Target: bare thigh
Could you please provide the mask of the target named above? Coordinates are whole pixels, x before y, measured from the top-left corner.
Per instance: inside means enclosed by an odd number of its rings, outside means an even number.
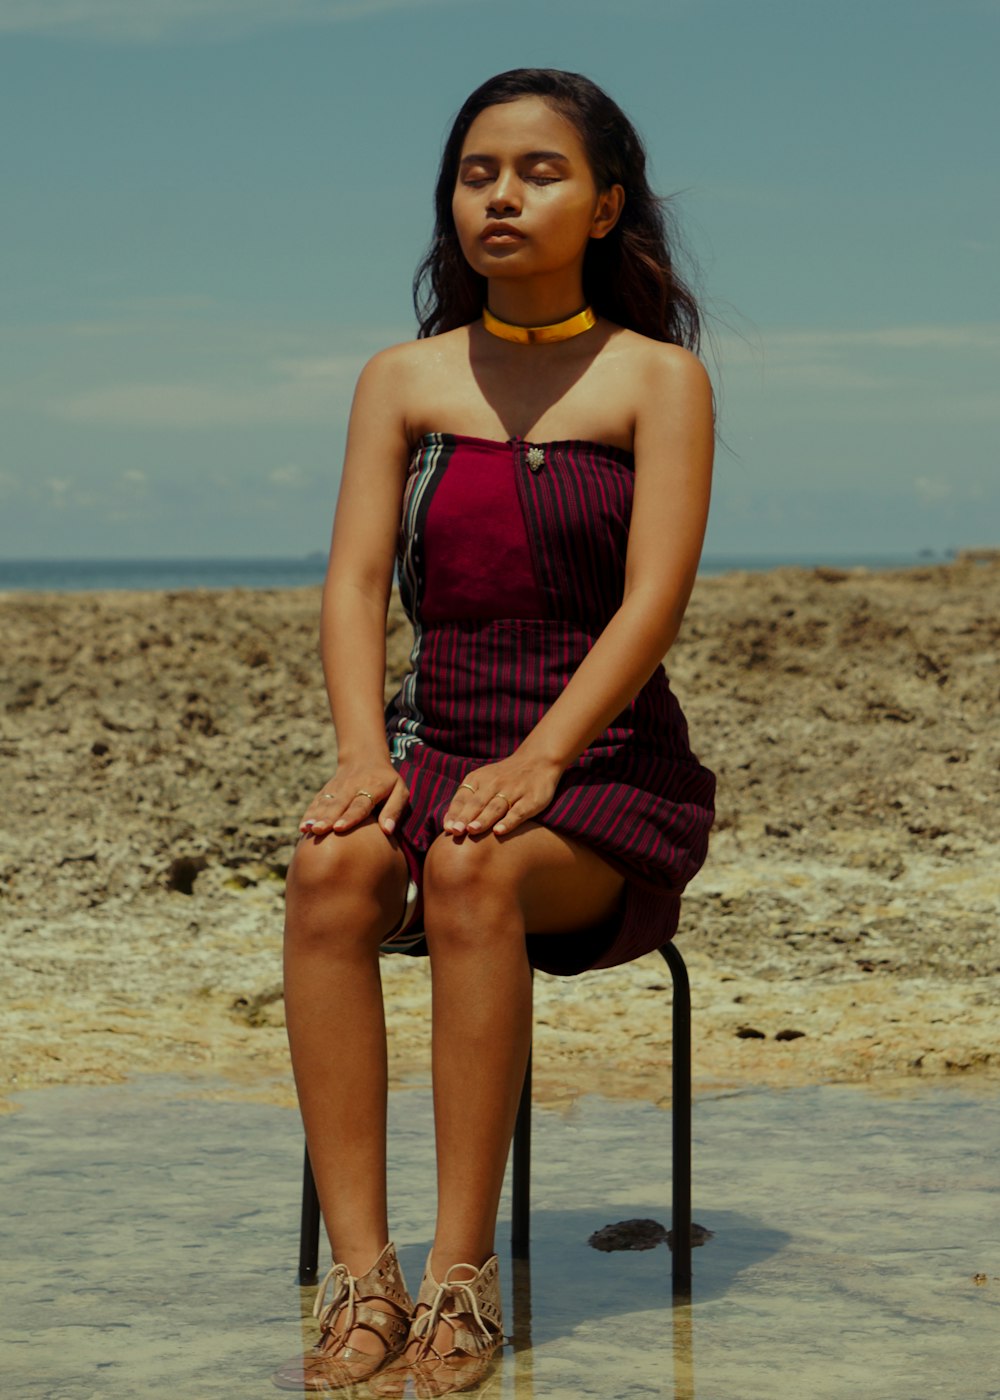
[[[454,836],[442,834],[432,843],[425,866],[424,897],[429,914],[437,896],[444,898],[458,890],[478,887],[491,896],[515,897],[521,909],[527,934],[551,934],[573,932],[611,916],[618,906],[625,883],[623,876],[590,847],[529,820],[508,835]]]

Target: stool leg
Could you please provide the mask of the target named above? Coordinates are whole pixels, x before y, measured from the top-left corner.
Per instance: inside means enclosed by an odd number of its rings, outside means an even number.
[[[683,958],[673,943],[667,943],[660,950],[670,968],[673,984],[672,1072],[673,1182],[672,1222],[673,1234],[672,1277],[675,1290],[689,1291],[691,1282],[691,1129],[692,1107],[691,1062],[691,1008],[689,979]]]
[[[321,1217],[319,1200],[308,1151],[307,1145],[304,1154],[303,1181],[301,1212],[298,1281],[302,1286],[315,1283],[317,1278],[320,1223]]]
[[[511,1239],[512,1257],[522,1259],[528,1257],[530,1244],[530,1165],[531,1143],[532,1058],[530,1051],[516,1120],[513,1144],[512,1197],[512,1232]]]

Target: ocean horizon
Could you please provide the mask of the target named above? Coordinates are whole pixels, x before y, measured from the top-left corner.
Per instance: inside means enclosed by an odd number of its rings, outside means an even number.
[[[315,586],[322,582],[326,566],[326,554],[319,553],[293,558],[267,558],[47,559],[0,560],[0,592],[66,592],[114,590],[163,591],[198,589],[280,589]],[[736,571],[762,572],[782,567],[866,568],[875,571],[948,563],[953,553],[923,551],[907,554],[814,554],[706,555],[699,564],[699,576],[711,576]]]

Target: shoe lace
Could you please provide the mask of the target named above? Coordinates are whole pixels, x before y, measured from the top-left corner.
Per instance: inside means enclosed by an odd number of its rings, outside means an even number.
[[[454,1313],[460,1312],[472,1317],[477,1325],[479,1338],[485,1342],[491,1341],[494,1335],[480,1312],[475,1292],[470,1281],[454,1280],[450,1277],[454,1269],[470,1268],[468,1265],[457,1264],[448,1269],[443,1282],[439,1284],[429,1310],[412,1321],[412,1335],[422,1340],[420,1355],[425,1356],[432,1346],[432,1339],[443,1315],[448,1321]],[[452,1315],[444,1314],[444,1306],[451,1301],[454,1306]]]
[[[355,1322],[356,1302],[356,1280],[345,1265],[335,1263],[324,1277],[317,1292],[313,1307],[313,1316],[318,1319],[323,1332],[332,1331],[332,1319],[345,1304],[348,1310],[344,1324],[340,1329],[341,1336],[348,1336]],[[334,1286],[330,1300],[324,1304],[324,1300],[327,1289],[332,1281]]]

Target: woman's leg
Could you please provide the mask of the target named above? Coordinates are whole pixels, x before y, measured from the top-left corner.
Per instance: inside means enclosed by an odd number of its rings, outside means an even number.
[[[439,837],[429,851],[424,868],[424,910],[433,981],[433,1066],[439,1197],[431,1272],[439,1281],[454,1263],[482,1264],[494,1250],[496,1212],[531,1039],[531,973],[525,949],[525,933],[569,933],[612,914],[621,896],[624,878],[591,849],[536,824],[526,823],[507,837]]]
[[[403,852],[371,821],[345,834],[303,838],[296,849],[286,887],[284,999],[293,1070],[317,1188],[335,1259],[357,1276],[366,1273],[388,1240],[386,1197],[386,1145],[387,1048],[378,956],[379,943],[401,916],[408,875]]]

